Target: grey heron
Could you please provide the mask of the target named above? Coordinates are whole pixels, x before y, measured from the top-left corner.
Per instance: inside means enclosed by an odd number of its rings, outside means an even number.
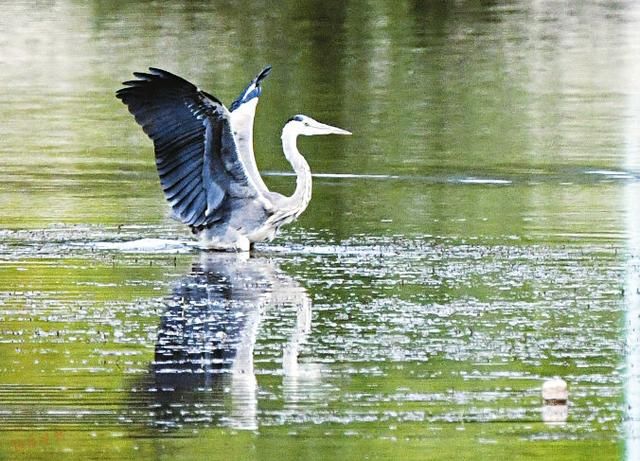
[[[273,239],[280,227],[293,221],[306,209],[311,198],[312,180],[309,165],[297,148],[298,135],[352,134],[345,130],[321,123],[305,115],[294,115],[284,126],[281,137],[284,154],[296,174],[296,189],[290,197],[269,190],[263,181],[256,164],[253,147],[253,125],[257,103],[262,90],[261,83],[270,73],[272,67],[266,66],[248,85],[228,109],[219,99],[201,90],[183,78],[161,69],[150,67],[148,73],[133,72],[137,79],[123,82],[124,87],[115,94],[128,108],[137,122],[154,143],[156,165],[164,195],[171,207],[174,217],[190,227],[203,248],[232,251],[249,251],[254,242]]]

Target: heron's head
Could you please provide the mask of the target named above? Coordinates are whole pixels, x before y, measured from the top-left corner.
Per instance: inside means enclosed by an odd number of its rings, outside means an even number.
[[[309,136],[318,135],[338,134],[341,135],[351,135],[351,132],[319,122],[310,117],[303,115],[296,115],[289,120],[286,126],[291,127],[297,134]]]

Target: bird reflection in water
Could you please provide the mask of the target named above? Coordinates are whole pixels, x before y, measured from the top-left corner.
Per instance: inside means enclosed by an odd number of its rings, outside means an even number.
[[[153,426],[167,429],[178,428],[188,425],[218,425],[250,430],[258,428],[258,388],[254,368],[253,351],[262,317],[269,309],[293,306],[296,311],[296,321],[287,343],[283,345],[283,370],[285,393],[296,399],[296,384],[305,376],[312,380],[319,379],[319,373],[302,371],[315,369],[313,365],[301,366],[298,362],[298,353],[311,330],[311,301],[304,288],[278,269],[274,262],[261,258],[247,258],[237,254],[202,253],[194,263],[191,273],[175,286],[161,320],[155,348],[155,357],[144,383],[136,391],[138,403],[147,406],[151,411]]]

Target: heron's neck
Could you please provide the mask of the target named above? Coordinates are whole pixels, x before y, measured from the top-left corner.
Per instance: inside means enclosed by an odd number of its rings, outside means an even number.
[[[291,207],[298,208],[296,214],[301,213],[307,206],[311,198],[312,186],[312,178],[309,165],[297,148],[297,142],[298,132],[289,125],[285,125],[282,134],[282,143],[285,156],[291,165],[297,177],[295,190],[293,195],[287,199]]]

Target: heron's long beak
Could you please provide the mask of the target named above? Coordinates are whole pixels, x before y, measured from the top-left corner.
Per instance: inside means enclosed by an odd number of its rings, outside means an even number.
[[[318,128],[322,130],[324,135],[325,134],[330,134],[347,135],[351,135],[352,133],[346,130],[326,124],[318,123]]]

